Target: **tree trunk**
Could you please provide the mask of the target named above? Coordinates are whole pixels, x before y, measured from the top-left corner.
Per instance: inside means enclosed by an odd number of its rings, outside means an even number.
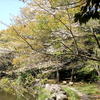
[[[100,81],[99,79],[97,83],[98,84],[98,88],[100,91]]]
[[[73,82],[74,77],[73,73],[74,75],[74,68],[72,68],[71,75],[71,82]]]
[[[56,75],[56,82],[59,82],[60,80],[60,75],[59,70],[57,70]]]
[[[96,65],[94,66],[97,72],[99,77],[100,77],[100,70],[99,72],[100,66],[98,65]]]
[[[96,65],[94,66],[98,74],[99,79],[100,77],[100,70],[99,72],[100,66],[98,65]],[[100,90],[100,78],[97,82],[99,90]]]

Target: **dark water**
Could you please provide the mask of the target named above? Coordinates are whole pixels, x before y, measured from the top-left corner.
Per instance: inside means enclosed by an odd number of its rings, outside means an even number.
[[[0,100],[26,100],[25,98],[17,96],[12,95],[3,91],[0,91]],[[28,98],[28,100],[34,100],[34,98],[27,93],[27,94],[24,95]]]

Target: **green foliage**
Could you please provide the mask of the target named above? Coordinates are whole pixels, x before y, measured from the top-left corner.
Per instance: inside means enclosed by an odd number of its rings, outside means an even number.
[[[0,87],[3,91],[12,95],[14,95],[18,98],[24,100],[26,100],[26,98],[28,98],[32,97],[33,98],[30,94],[30,93],[27,94],[28,89],[25,89],[23,86],[19,85],[17,81],[16,80],[12,80],[8,78],[4,78],[0,80]],[[32,92],[33,94],[34,96],[34,92]],[[23,99],[24,97],[25,99]],[[34,89],[34,91],[35,91],[35,90]]]
[[[99,5],[100,1],[98,0],[87,0],[85,4],[85,5],[82,6],[80,10],[80,12],[76,13],[75,16],[75,22],[79,21],[81,23],[79,24],[85,23],[86,24],[91,18],[94,19],[99,19],[100,18]]]
[[[23,73],[19,73],[18,77],[16,81],[19,85],[30,86],[31,86],[35,79],[33,75],[32,77],[31,71],[27,71]]]
[[[20,94],[25,92],[25,89],[21,86],[19,86],[17,82],[8,78],[4,78],[0,80],[0,88],[3,88],[1,89],[13,95],[20,95]]]
[[[50,91],[48,91],[43,88],[39,88],[38,91],[40,91],[37,97],[37,100],[43,100],[51,96],[51,95]]]
[[[9,93],[14,94],[14,90],[10,85],[10,80],[8,78],[4,78],[0,80],[0,87],[5,91]]]
[[[95,81],[96,82],[99,78],[97,73],[94,67],[90,65],[88,65],[84,67],[79,70],[77,70],[77,76],[76,74],[77,78],[76,81],[80,81],[91,82]]]
[[[0,70],[3,71],[9,69],[13,68],[12,67],[12,59],[14,58],[13,53],[2,53],[0,57]]]

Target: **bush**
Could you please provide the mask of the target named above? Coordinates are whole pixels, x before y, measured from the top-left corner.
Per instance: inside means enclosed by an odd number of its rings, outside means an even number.
[[[33,77],[30,71],[27,71],[23,73],[19,73],[17,80],[16,81],[20,84],[18,85],[31,86],[35,79],[34,76]]]

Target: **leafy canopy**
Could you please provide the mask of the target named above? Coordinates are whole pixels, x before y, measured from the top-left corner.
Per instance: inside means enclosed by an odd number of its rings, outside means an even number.
[[[74,17],[75,17],[75,22],[79,21],[80,24],[88,22],[91,18],[94,19],[100,19],[100,0],[86,0],[85,5],[81,6],[80,12],[76,13]]]

